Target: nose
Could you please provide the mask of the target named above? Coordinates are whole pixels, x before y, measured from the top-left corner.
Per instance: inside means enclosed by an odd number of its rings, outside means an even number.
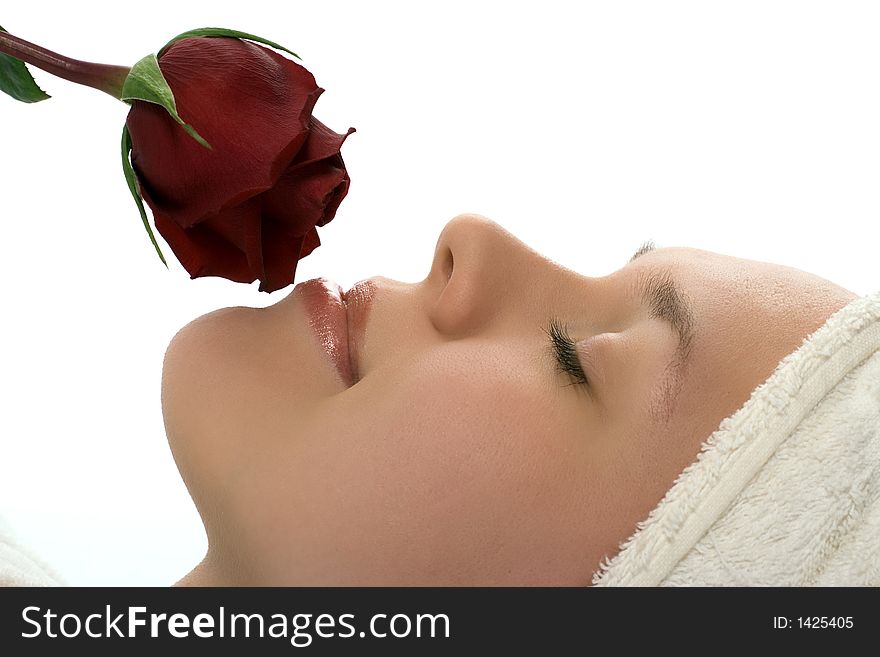
[[[486,328],[489,323],[502,321],[503,317],[513,314],[518,304],[524,303],[528,294],[528,282],[540,256],[498,224],[478,214],[461,214],[449,221],[439,236],[427,282],[430,287],[430,319],[437,331],[451,337],[460,337]]]

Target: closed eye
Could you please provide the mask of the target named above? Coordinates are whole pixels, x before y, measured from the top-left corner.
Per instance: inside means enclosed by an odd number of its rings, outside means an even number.
[[[559,371],[566,373],[572,380],[572,384],[583,385],[588,385],[588,380],[579,359],[575,343],[568,333],[567,328],[556,318],[551,318],[547,329],[544,329],[550,339],[551,345]]]

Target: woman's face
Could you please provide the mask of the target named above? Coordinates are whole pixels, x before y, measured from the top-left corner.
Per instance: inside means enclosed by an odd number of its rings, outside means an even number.
[[[181,472],[205,524],[209,542],[208,557],[186,580],[195,583],[306,585],[585,585],[604,557],[612,557],[698,452],[701,444],[801,342],[855,295],[816,276],[786,267],[734,258],[689,248],[663,248],[643,253],[607,277],[586,277],[543,258],[493,222],[477,215],[460,215],[442,230],[427,278],[412,284],[374,277],[364,331],[351,330],[358,380],[352,387],[344,381],[311,325],[305,286],[268,308],[228,308],[207,314],[186,325],[169,344],[163,371],[162,398],[167,434]],[[564,333],[574,340],[574,349],[561,348],[569,372],[560,367],[551,337]]]

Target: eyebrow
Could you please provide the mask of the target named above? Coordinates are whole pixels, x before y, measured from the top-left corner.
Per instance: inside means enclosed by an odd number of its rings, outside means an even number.
[[[677,395],[681,388],[682,381],[681,372],[689,360],[695,335],[693,309],[688,299],[668,270],[639,271],[635,288],[643,304],[650,310],[651,316],[667,322],[678,335],[678,346],[667,367],[659,385],[660,391],[651,406],[651,413],[660,421],[668,421],[672,413]],[[651,240],[642,244],[629,260],[631,262],[657,248]]]

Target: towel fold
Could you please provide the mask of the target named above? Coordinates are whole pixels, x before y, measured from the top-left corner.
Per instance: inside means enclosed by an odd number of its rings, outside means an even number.
[[[593,578],[593,585],[674,586],[880,586],[880,296],[880,292],[850,301],[779,364],[772,375],[754,390],[749,400],[708,438],[694,463],[684,470],[662,500],[613,558],[604,562]]]
[[[43,586],[59,586],[65,584],[57,573],[28,549],[17,541],[10,527],[0,517],[0,586],[22,586],[26,587]]]

